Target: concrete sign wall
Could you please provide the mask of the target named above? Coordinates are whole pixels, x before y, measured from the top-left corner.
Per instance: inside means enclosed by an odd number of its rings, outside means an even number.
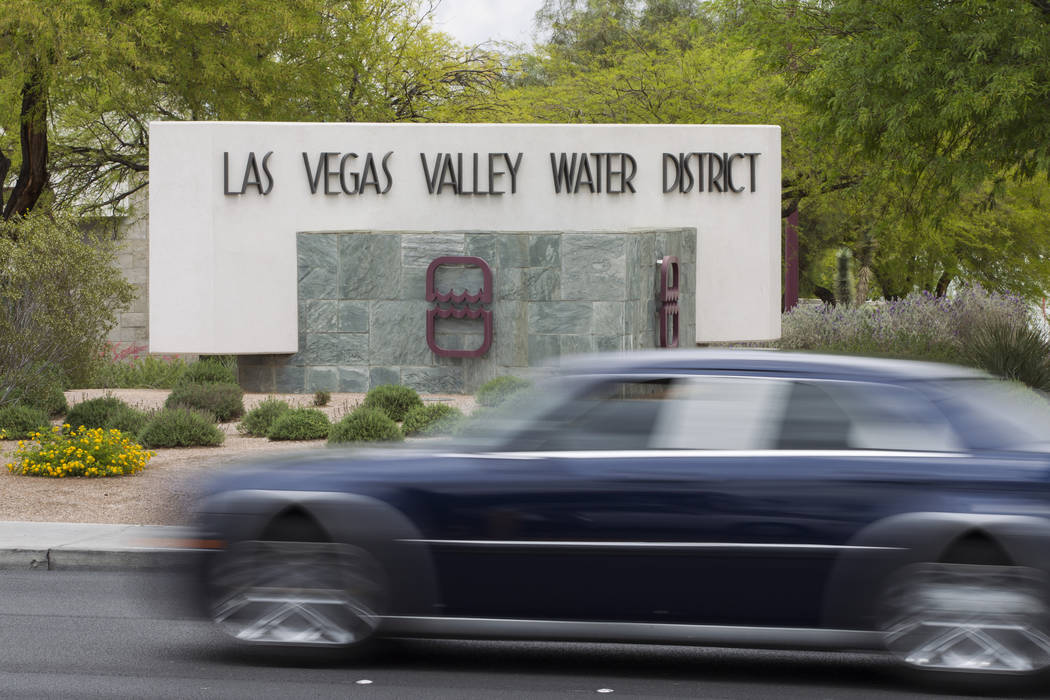
[[[695,337],[682,337],[682,342],[762,340],[780,336],[780,129],[772,126],[456,125],[154,122],[150,134],[150,351],[219,354],[278,354],[299,352],[297,234],[303,232],[385,231],[394,232],[466,232],[618,231],[687,228],[696,230]]]

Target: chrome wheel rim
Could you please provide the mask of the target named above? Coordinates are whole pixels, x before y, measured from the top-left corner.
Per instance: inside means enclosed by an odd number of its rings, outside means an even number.
[[[911,567],[894,578],[884,602],[884,637],[887,648],[906,664],[923,669],[1024,675],[1050,666],[1050,613],[1046,599],[1046,579],[1040,572],[1029,568],[946,564],[928,564]]]
[[[365,550],[350,545],[326,543],[247,541],[235,544],[216,562],[210,577],[212,619],[227,633],[236,639],[247,643],[304,646],[346,646],[362,642],[373,634],[380,622],[386,591],[382,568]]]

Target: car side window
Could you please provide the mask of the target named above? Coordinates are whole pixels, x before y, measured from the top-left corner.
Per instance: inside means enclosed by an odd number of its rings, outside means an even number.
[[[602,383],[573,400],[572,405],[561,409],[565,419],[542,440],[541,449],[550,451],[571,450],[639,450],[651,447],[653,431],[666,404],[672,396],[673,378],[658,378],[657,379],[619,380]]]
[[[957,451],[962,449],[962,444],[946,417],[928,397],[920,392],[904,386],[861,382],[826,382],[826,389],[850,420],[848,447],[854,449],[925,451]]]
[[[832,381],[794,381],[786,404],[777,445],[779,449],[840,450],[854,449],[928,451],[951,451],[959,449],[959,444],[945,417],[924,395],[906,387],[866,382]]]
[[[667,449],[722,450],[751,450],[772,448],[776,434],[776,424],[782,415],[788,387],[785,382],[756,377],[752,378],[714,376],[693,376],[678,382],[672,389],[672,397],[678,400],[660,416],[653,440],[654,447]]]
[[[829,450],[848,449],[851,425],[848,416],[820,383],[792,382],[776,446],[778,449]]]

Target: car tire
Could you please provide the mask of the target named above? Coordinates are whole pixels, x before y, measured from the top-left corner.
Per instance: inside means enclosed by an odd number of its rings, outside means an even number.
[[[377,560],[365,549],[348,544],[310,541],[290,541],[284,538],[236,542],[220,554],[209,568],[206,588],[211,619],[225,632],[238,641],[250,644],[290,648],[317,647],[332,649],[361,649],[373,638],[385,611],[388,598],[385,572]]]
[[[880,627],[886,648],[907,667],[927,678],[980,680],[981,683],[1010,684],[1033,678],[1050,667],[1050,606],[1047,599],[1047,578],[1041,571],[1025,567],[946,563],[927,563],[906,567],[891,577],[880,604]]]

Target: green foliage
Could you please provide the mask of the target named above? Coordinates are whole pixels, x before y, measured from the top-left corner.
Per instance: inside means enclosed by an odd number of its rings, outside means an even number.
[[[116,312],[126,308],[132,298],[132,289],[116,267],[111,242],[77,228],[72,219],[57,212],[37,213],[0,223],[0,346],[0,404],[27,401],[41,406],[52,412],[60,412],[64,400],[58,401],[58,393],[66,380],[73,384],[84,377],[103,346],[105,336],[116,321]]]
[[[69,411],[65,422],[74,429],[83,426],[89,428],[115,429],[130,435],[136,435],[141,432],[147,421],[148,417],[144,411],[137,410],[118,398],[111,396],[106,396],[80,402]]]
[[[482,406],[490,407],[498,405],[503,402],[512,395],[529,387],[532,384],[528,380],[512,376],[502,376],[490,380],[481,385],[476,393],[476,400]]]
[[[331,392],[320,390],[314,393],[313,405],[320,407],[327,406],[331,399]]]
[[[32,383],[27,387],[15,387],[11,394],[14,403],[19,403],[39,408],[53,418],[65,414],[69,407],[63,389],[62,380],[58,373],[41,370],[42,374],[37,382]]]
[[[238,430],[241,434],[258,437],[266,437],[276,419],[285,413],[292,410],[287,402],[274,398],[270,398],[261,402],[247,413],[238,426]]]
[[[275,419],[268,433],[269,440],[320,440],[328,437],[332,426],[326,414],[315,408],[298,408],[284,412]]]
[[[380,385],[370,390],[367,394],[362,405],[366,408],[373,408],[381,410],[391,419],[395,421],[402,421],[410,410],[423,405],[422,401],[417,392],[410,388],[398,385]]]
[[[212,384],[182,384],[173,389],[164,403],[166,408],[184,407],[209,412],[220,422],[226,422],[238,418],[244,414],[243,397],[243,391],[237,384],[219,383]]]
[[[402,432],[394,421],[383,410],[362,406],[346,416],[332,426],[328,440],[329,444],[353,442],[391,441],[401,441],[405,438]]]
[[[220,446],[223,442],[226,435],[213,423],[209,414],[183,407],[164,408],[151,418],[139,436],[139,442],[146,447]]]
[[[85,384],[86,388],[145,388],[172,389],[189,365],[180,357],[160,357],[152,355],[145,355],[124,360],[119,360],[107,357],[99,360],[93,368]]]
[[[461,411],[457,408],[447,404],[433,403],[414,408],[407,414],[402,425],[402,431],[407,436],[428,436],[453,433],[464,417]]]
[[[50,424],[47,414],[38,408],[20,404],[9,404],[0,407],[0,429],[6,439],[25,439],[38,432],[50,432]]]
[[[807,136],[824,138],[845,151],[857,152],[878,162],[895,164],[919,198],[936,197],[950,202],[959,191],[984,182],[990,174],[1015,170],[1024,177],[1045,169],[1050,159],[1050,145],[1045,138],[1045,125],[1050,119],[1050,106],[1044,98],[1050,79],[1050,10],[1042,0],[970,0],[960,3],[933,3],[922,0],[843,0],[832,2],[772,3],[762,0],[745,0],[733,3],[746,12],[748,22],[772,63],[771,69],[791,72],[793,93],[812,109],[814,117]],[[863,89],[858,89],[858,76],[863,76]]]
[[[1028,326],[1020,326],[999,320],[979,327],[968,339],[965,349],[968,363],[1008,380],[1020,381],[1030,387],[1050,393],[1050,345],[1039,331]]]
[[[465,110],[480,110],[500,67],[495,57],[484,50],[463,48],[433,29],[427,9],[417,0],[299,0],[275,3],[270,0],[199,0],[105,3],[88,0],[6,0],[0,18],[0,34],[8,38],[0,48],[0,149],[17,157],[11,172],[19,172],[19,128],[23,120],[35,127],[50,127],[49,163],[57,199],[106,209],[146,183],[150,120],[379,121],[438,119]],[[27,86],[45,98],[23,114],[20,91]]]
[[[1050,104],[1044,99],[1050,80],[1050,10],[1043,0],[976,0],[958,3],[934,3],[923,0],[770,2],[766,0],[717,0],[727,27],[734,27],[759,52],[757,59],[768,73],[780,76],[781,98],[795,102],[808,115],[795,130],[785,130],[784,138],[821,146],[827,156],[822,170],[844,189],[795,184],[786,171],[785,200],[800,201],[803,282],[831,287],[827,273],[809,267],[827,251],[845,245],[851,248],[860,270],[870,271],[886,299],[901,298],[915,289],[935,291],[956,278],[1038,299],[1050,285],[1050,243],[1039,221],[1040,202],[1050,201],[1050,186],[1042,176],[1050,166],[1050,143],[1041,135],[1050,116]]]
[[[189,384],[237,384],[236,373],[220,360],[209,358],[202,358],[188,366],[176,382],[176,386],[181,386]]]

